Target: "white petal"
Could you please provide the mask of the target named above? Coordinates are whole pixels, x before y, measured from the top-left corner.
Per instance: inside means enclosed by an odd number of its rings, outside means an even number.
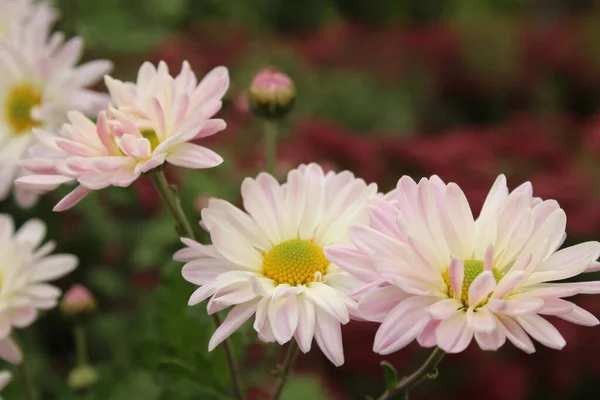
[[[479,346],[483,350],[489,350],[494,351],[501,347],[505,343],[506,339],[506,335],[503,329],[499,328],[500,329],[495,329],[490,332],[485,332],[481,331],[479,332],[475,332],[475,338]]]
[[[273,299],[269,305],[268,314],[269,322],[275,338],[279,344],[285,344],[291,339],[297,327],[299,314],[297,297],[293,296],[287,297],[282,296],[275,299]]]
[[[463,303],[455,299],[446,299],[436,302],[427,308],[426,310],[433,319],[441,320],[447,318],[456,312],[458,309],[463,307]]]
[[[242,304],[233,307],[223,322],[214,333],[208,345],[208,350],[211,351],[218,345],[224,341],[255,313],[258,301],[253,301]]]
[[[339,321],[332,317],[327,313],[317,310],[316,312],[315,340],[324,354],[335,366],[341,366],[344,362],[344,358],[341,329],[341,325]]]
[[[535,339],[546,346],[552,348],[559,350],[563,348],[566,344],[565,340],[555,327],[543,318],[536,314],[530,314],[528,315],[520,316],[515,318],[516,320],[527,333]]]
[[[468,326],[467,321],[466,313],[462,311],[458,311],[452,316],[444,320],[442,320],[436,331],[436,336],[438,345],[440,348],[448,353],[459,353],[466,349],[473,337],[473,330]]]
[[[1,358],[13,364],[20,364],[22,360],[22,353],[20,349],[14,341],[9,337],[0,340],[0,358]]]
[[[496,282],[493,273],[490,271],[484,271],[474,279],[469,288],[468,295],[469,306],[475,307],[480,303],[493,291],[496,286]]]
[[[76,256],[68,254],[56,254],[43,258],[36,263],[31,278],[33,282],[50,281],[62,277],[75,269],[78,263],[78,259]]]
[[[302,295],[298,298],[298,326],[295,335],[296,341],[300,349],[303,353],[307,353],[310,350],[315,331],[316,320],[315,309],[311,302]]]
[[[471,308],[468,309],[466,314],[467,324],[474,332],[492,332],[496,327],[496,320],[493,314],[485,307],[481,307],[475,310]]]
[[[424,310],[435,301],[435,298],[418,296],[413,296],[403,301],[394,308],[383,321],[376,334],[373,349],[374,352],[385,355],[390,354],[406,346],[417,337],[429,322],[430,318]]]

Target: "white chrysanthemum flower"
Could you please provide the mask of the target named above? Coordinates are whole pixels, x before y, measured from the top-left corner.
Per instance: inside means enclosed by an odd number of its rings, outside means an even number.
[[[15,233],[12,219],[7,214],[0,214],[0,304],[0,338],[7,338],[10,334],[13,327],[27,327],[36,319],[38,310],[50,309],[56,306],[61,291],[47,282],[63,276],[72,271],[79,262],[75,256],[68,254],[58,254],[50,255],[55,246],[53,242],[49,242],[40,247],[41,242],[46,233],[46,227],[42,221],[35,219],[30,220],[26,223]],[[2,355],[2,344],[0,344],[0,355]]]
[[[600,254],[600,242],[589,242],[558,250],[565,238],[566,215],[556,201],[533,198],[531,183],[525,183],[509,194],[504,176],[500,176],[493,186],[478,218],[474,219],[465,195],[455,183],[445,184],[437,177],[421,180],[418,184],[409,177],[403,177],[394,191],[387,196],[374,201],[370,208],[371,226],[355,226],[350,229],[350,237],[354,246],[333,246],[324,250],[327,257],[342,268],[370,283],[359,297],[359,309],[361,317],[382,323],[375,337],[374,352],[387,355],[404,347],[416,338],[423,347],[438,346],[448,353],[462,352],[474,338],[483,350],[496,350],[508,340],[527,353],[535,352],[530,336],[548,347],[559,349],[566,345],[563,337],[542,315],[553,315],[574,323],[589,326],[598,324],[598,320],[588,312],[563,298],[580,293],[600,293],[600,282],[565,283],[560,281],[598,267],[595,261]]]
[[[247,178],[242,185],[242,195],[246,213],[223,200],[211,199],[208,207],[202,211],[202,220],[213,241],[213,245],[203,245],[188,239],[181,239],[188,247],[175,254],[174,259],[187,262],[183,269],[183,278],[201,287],[190,297],[189,304],[194,305],[210,297],[207,308],[210,315],[233,305],[223,324],[217,329],[209,343],[209,350],[213,349],[255,314],[254,328],[262,341],[276,341],[282,345],[294,337],[303,353],[310,350],[313,337],[325,355],[337,366],[344,362],[341,334],[341,324],[346,324],[356,305],[349,294],[362,283],[351,277],[329,261],[323,254],[323,246],[347,242],[347,231],[350,224],[366,219],[366,199],[376,192],[376,184],[369,185],[349,172],[324,174],[318,165],[312,164],[290,171],[286,184],[280,185],[270,174],[260,173],[256,179]]]
[[[166,162],[185,168],[208,168],[218,166],[223,160],[218,154],[207,148],[191,142],[214,134],[224,129],[226,125],[222,119],[211,118],[221,109],[221,100],[228,87],[229,81],[228,70],[223,67],[214,68],[199,84],[187,61],[183,63],[180,74],[174,78],[170,75],[165,62],[160,62],[157,70],[151,63],[144,63],[140,68],[136,85],[122,82],[107,76],[105,80],[116,108],[112,108],[107,112],[101,112],[95,124],[79,113],[69,113],[69,123],[63,126],[58,136],[39,130],[35,132],[42,144],[32,149],[31,159],[26,160],[23,165],[34,174],[17,180],[17,186],[40,190],[52,190],[62,183],[76,181],[80,184],[55,207],[55,211],[63,211],[75,205],[92,190],[97,190],[110,186],[128,186],[142,174]]]
[[[23,22],[12,26],[10,34],[0,40],[0,110],[0,141],[3,145],[0,149],[0,200],[6,198],[16,177],[27,174],[19,164],[26,152],[35,141],[31,130],[38,128],[54,131],[65,121],[68,110],[78,110],[89,115],[94,115],[108,104],[108,96],[86,89],[90,85],[100,80],[103,75],[111,69],[111,62],[102,60],[94,61],[76,66],[82,52],[82,41],[78,36],[65,42],[62,33],[50,34],[50,30],[56,16],[55,12],[43,3],[24,7],[33,13],[25,18]],[[35,203],[39,192],[17,187],[15,194],[17,202],[23,207],[28,207]]]

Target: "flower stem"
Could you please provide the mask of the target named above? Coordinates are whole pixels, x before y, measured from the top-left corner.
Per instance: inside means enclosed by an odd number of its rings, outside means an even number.
[[[24,399],[29,400],[36,400],[35,390],[32,382],[29,375],[24,361],[22,361],[18,366],[18,372],[23,389]]]
[[[74,328],[74,333],[76,349],[77,362],[78,366],[86,365],[88,362],[87,345],[85,331],[83,326],[80,322],[76,322]]]
[[[162,169],[155,169],[151,174],[154,183],[163,201],[166,205],[176,222],[181,235],[195,240],[195,234],[181,206],[180,200],[175,191],[170,188],[165,175]],[[221,345],[224,350],[231,380],[231,383],[235,399],[240,400],[244,400],[243,390],[240,375],[230,342],[226,339]],[[222,322],[218,314],[215,312],[212,316],[215,325],[219,327]]]
[[[266,171],[273,175],[275,174],[277,154],[277,149],[278,123],[277,121],[265,120],[264,125],[264,154],[266,165]]]
[[[423,382],[427,377],[431,373],[435,370],[445,355],[444,351],[437,347],[436,347],[422,365],[410,375],[402,379],[395,388],[386,390],[377,400],[389,400],[402,393],[408,394],[408,391]]]
[[[294,363],[299,350],[298,346],[294,340],[291,340],[284,361],[280,368],[280,376],[279,380],[275,384],[274,389],[271,395],[270,400],[279,400],[282,393],[285,385],[287,381],[289,373]]]
[[[179,230],[182,235],[188,238],[195,239],[194,232],[181,206],[180,200],[176,193],[170,188],[163,170],[161,169],[157,169],[151,173],[154,184],[158,191],[163,201],[167,206],[169,210],[176,222]]]

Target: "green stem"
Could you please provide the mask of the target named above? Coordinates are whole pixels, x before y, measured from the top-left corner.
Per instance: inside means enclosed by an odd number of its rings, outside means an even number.
[[[36,400],[35,391],[32,381],[29,376],[24,360],[18,366],[18,372],[23,389],[24,397],[27,400]]]
[[[195,239],[194,232],[186,216],[185,215],[181,206],[180,200],[174,191],[170,188],[165,175],[161,169],[156,169],[151,175],[154,182],[155,186],[159,192],[162,199],[167,206],[174,219],[175,219],[181,234],[188,238]]]
[[[87,346],[85,330],[81,322],[76,322],[74,328],[74,333],[76,349],[77,362],[78,366],[86,365],[88,362]]]
[[[180,200],[175,191],[170,188],[165,175],[162,169],[156,169],[150,174],[159,193],[163,201],[166,205],[175,220],[179,230],[182,235],[191,239],[195,240],[195,234],[181,206]],[[236,361],[233,355],[233,351],[229,340],[224,340],[221,346],[224,350],[231,380],[231,383],[234,395],[237,400],[244,400],[242,383]],[[215,325],[219,327],[222,322],[218,314],[215,312],[212,316]]]
[[[264,125],[264,154],[266,165],[266,171],[271,174],[274,175],[276,171],[277,149],[278,123],[275,121],[265,120]]]
[[[280,376],[279,380],[275,384],[275,386],[270,398],[270,400],[279,400],[282,393],[285,385],[287,381],[289,373],[294,363],[298,353],[298,346],[294,340],[291,340],[284,361],[281,367]]]
[[[376,400],[389,400],[402,393],[408,394],[408,391],[418,385],[427,378],[427,375],[435,370],[445,355],[444,351],[437,347],[436,347],[422,365],[410,375],[402,379],[397,386],[392,389],[386,391]]]

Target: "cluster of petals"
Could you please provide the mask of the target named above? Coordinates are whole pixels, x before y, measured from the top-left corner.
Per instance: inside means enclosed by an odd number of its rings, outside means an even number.
[[[87,88],[99,81],[113,66],[108,60],[98,60],[76,65],[82,54],[83,43],[80,37],[74,37],[67,41],[61,32],[52,33],[51,29],[58,14],[47,2],[1,0],[0,5],[2,12],[0,20],[0,114],[0,200],[6,198],[10,192],[15,179],[29,173],[19,164],[36,141],[31,131],[35,127],[54,132],[66,120],[67,110],[77,110],[88,115],[94,115],[108,104],[108,96]],[[15,200],[24,208],[34,204],[40,192],[26,188],[15,188]]]
[[[199,84],[187,61],[184,62],[179,76],[172,77],[165,63],[161,62],[156,69],[151,63],[144,63],[139,71],[136,83],[123,82],[106,76],[105,81],[110,93],[112,106],[98,115],[97,121],[93,122],[78,112],[69,112],[69,123],[62,126],[58,135],[42,130],[34,130],[40,145],[33,148],[29,157],[22,165],[33,174],[17,180],[17,185],[37,190],[49,191],[64,183],[75,182],[79,185],[55,207],[55,211],[62,211],[72,207],[91,191],[111,186],[127,187],[142,174],[167,162],[182,167],[199,169],[217,166],[224,160],[210,149],[191,142],[214,134],[224,129],[226,125],[223,120],[211,117],[220,110],[223,96],[228,88],[229,78],[227,69],[223,67],[214,68]]]
[[[213,245],[204,245],[189,239],[181,239],[188,246],[174,255],[175,260],[186,262],[183,271],[183,278],[200,287],[190,297],[189,304],[194,305],[208,299],[207,310],[211,314],[233,306],[222,325],[216,330],[209,344],[210,351],[229,336],[246,321],[254,316],[253,326],[261,340],[283,344],[295,339],[302,352],[309,352],[313,337],[325,355],[336,365],[341,365],[344,361],[341,333],[341,325],[346,324],[356,312],[356,303],[350,296],[362,283],[322,257],[323,267],[305,282],[281,282],[270,276],[265,266],[267,256],[274,248],[304,244],[319,257],[326,245],[348,243],[347,232],[351,224],[367,221],[367,200],[377,191],[374,184],[368,185],[348,171],[324,173],[321,167],[315,164],[301,166],[289,172],[286,183],[280,185],[273,176],[262,172],[255,179],[245,178],[241,190],[245,212],[224,200],[211,199],[207,208],[202,210],[202,224],[210,234]],[[309,257],[305,259],[300,252],[277,260],[294,268],[300,265],[311,267]]]
[[[374,352],[388,354],[403,348],[415,339],[424,347],[437,346],[449,353],[462,352],[474,339],[482,350],[496,350],[508,340],[527,353],[536,351],[531,338],[551,348],[560,349],[566,344],[558,330],[542,316],[554,316],[580,325],[591,326],[599,324],[596,317],[565,298],[573,295],[600,293],[600,282],[564,282],[569,278],[598,269],[597,259],[600,254],[600,242],[588,242],[560,249],[565,239],[566,216],[556,201],[533,197],[531,183],[526,183],[509,192],[505,177],[501,175],[493,185],[478,218],[474,217],[463,191],[454,183],[446,184],[436,176],[416,182],[408,177],[401,178],[395,190],[371,201],[369,207],[370,223],[351,227],[349,234],[352,245],[330,246],[325,252],[329,260],[368,284],[354,293],[359,298],[359,315],[365,319],[381,323],[375,338]]]

